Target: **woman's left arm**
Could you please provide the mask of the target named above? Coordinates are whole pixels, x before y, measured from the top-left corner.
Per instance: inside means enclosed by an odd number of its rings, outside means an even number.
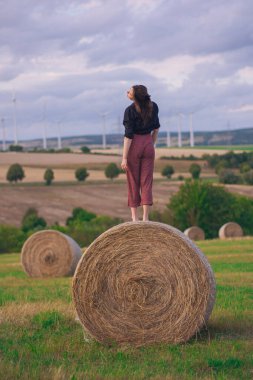
[[[155,144],[157,140],[158,133],[159,129],[154,129],[151,134],[152,134],[153,143]]]
[[[132,142],[132,139],[125,137],[124,136],[123,152],[123,156],[122,160],[121,167],[123,170],[127,170],[127,162],[128,152]]]

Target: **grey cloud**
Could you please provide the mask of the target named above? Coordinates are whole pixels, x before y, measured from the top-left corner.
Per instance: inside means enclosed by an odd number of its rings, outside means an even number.
[[[252,84],[241,84],[231,81],[224,85],[218,85],[217,81],[229,77],[233,77],[238,70],[246,66],[251,66],[253,61],[253,29],[251,18],[253,11],[253,1],[221,0],[202,1],[198,0],[163,0],[150,12],[144,12],[131,8],[128,3],[111,0],[97,2],[95,6],[87,6],[93,2],[44,0],[43,2],[11,0],[7,2],[0,1],[1,10],[0,19],[0,80],[7,85],[21,74],[35,72],[42,76],[48,71],[53,70],[57,72],[57,67],[48,67],[47,62],[50,58],[58,60],[73,57],[73,72],[75,72],[76,56],[81,55],[87,60],[89,68],[95,69],[99,66],[112,65],[111,71],[99,71],[88,74],[72,74],[67,71],[61,77],[39,83],[31,87],[25,86],[17,90],[18,119],[22,128],[41,119],[43,104],[47,101],[47,120],[67,119],[69,126],[88,124],[86,132],[93,132],[91,124],[98,125],[97,113],[110,109],[112,119],[122,114],[128,103],[124,92],[131,84],[144,82],[149,88],[153,99],[159,103],[161,117],[164,121],[180,112],[198,111],[200,116],[199,128],[218,128],[228,116],[224,110],[243,104],[253,104]],[[156,74],[121,66],[130,64],[135,61],[159,61],[167,58],[188,54],[192,56],[205,56],[217,53],[225,63],[204,63],[197,65],[181,88],[170,91],[162,79],[157,79]],[[0,91],[0,114],[12,114],[12,107],[8,91]],[[228,115],[239,123],[241,117],[243,125],[250,119],[249,113]],[[210,118],[218,123],[216,125],[210,122]]]

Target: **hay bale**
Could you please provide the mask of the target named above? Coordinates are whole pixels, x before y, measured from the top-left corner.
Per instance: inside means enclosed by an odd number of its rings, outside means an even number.
[[[203,230],[199,227],[197,226],[193,226],[188,228],[184,231],[184,234],[192,240],[196,241],[199,240],[204,240],[205,238],[205,234]]]
[[[70,237],[56,230],[45,230],[34,233],[27,239],[22,248],[21,257],[21,262],[26,273],[32,277],[59,277],[73,275],[77,265],[82,255],[81,247]]]
[[[228,222],[221,227],[219,231],[219,235],[220,239],[223,239],[237,237],[242,237],[243,235],[243,231],[240,225],[234,222]]]
[[[126,222],[111,228],[99,236],[87,249],[85,254],[79,262],[73,280],[73,299],[77,314],[86,332],[100,342],[108,343],[113,341],[122,344],[128,343],[137,346],[146,345],[159,342],[176,343],[185,342],[203,327],[211,314],[215,298],[215,282],[212,270],[206,258],[196,245],[180,231],[168,225],[157,222],[144,222]]]

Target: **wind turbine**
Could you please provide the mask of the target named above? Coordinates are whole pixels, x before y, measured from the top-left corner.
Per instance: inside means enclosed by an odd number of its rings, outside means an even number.
[[[45,101],[43,109],[43,115],[42,119],[43,127],[43,147],[46,151],[47,147],[47,139],[46,134],[47,136],[46,125],[46,109],[47,105],[46,101]]]
[[[181,136],[182,130],[182,120],[183,114],[181,113],[179,113],[178,116],[179,117],[178,122],[178,147],[182,147],[182,134]]]
[[[111,112],[104,112],[106,113],[102,113],[98,114],[102,117],[103,123],[103,128],[102,139],[102,143],[103,149],[106,149],[106,116]]]
[[[14,131],[14,137],[15,145],[18,145],[18,136],[17,129],[16,112],[16,96],[14,88],[13,91],[12,95],[13,109],[13,115]]]
[[[167,139],[166,137],[167,147],[171,147],[171,143],[170,130],[170,125],[168,121],[167,134]]]
[[[3,134],[2,145],[2,150],[5,151],[6,151],[6,135],[5,122],[6,118],[4,117],[2,117],[1,120],[2,130]]]
[[[58,133],[58,148],[59,150],[62,149],[62,145],[61,134],[61,125],[62,119],[61,119],[57,121]]]
[[[189,116],[190,116],[190,146],[193,147],[194,147],[195,143],[194,145],[194,138],[193,123],[193,112],[191,112]]]

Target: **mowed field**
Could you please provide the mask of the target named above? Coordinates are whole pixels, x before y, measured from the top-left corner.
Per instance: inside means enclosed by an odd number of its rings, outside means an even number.
[[[45,218],[49,225],[58,222],[63,225],[71,213],[74,207],[81,207],[96,213],[123,218],[126,221],[130,219],[130,211],[127,206],[127,193],[126,174],[122,173],[112,181],[105,177],[104,169],[111,162],[115,162],[119,167],[121,162],[121,156],[116,156],[88,154],[24,153],[8,152],[0,154],[0,223],[9,224],[20,226],[23,215],[29,207],[35,207],[41,216]],[[190,178],[189,167],[193,161],[185,160],[172,160],[158,159],[162,155],[171,155],[173,151],[163,148],[157,148],[155,164],[153,193],[154,197],[154,208],[162,210],[169,202],[170,196],[177,192],[182,182],[176,180],[179,174]],[[26,176],[21,183],[9,184],[6,180],[6,175],[9,165],[17,162],[23,166]],[[230,191],[253,197],[253,187],[241,185],[225,185]],[[85,166],[90,174],[86,181],[81,183],[75,179],[75,169],[81,166]],[[44,172],[48,166],[54,169],[55,179],[51,186],[45,186],[43,179]],[[217,179],[214,171],[208,168],[203,160],[197,160],[202,167],[201,178]],[[172,177],[172,181],[163,178],[161,174],[162,167],[169,164],[175,168],[175,173]],[[195,154],[195,150],[186,149],[184,153]]]
[[[38,185],[31,185],[27,186],[23,185],[0,186],[0,224],[9,224],[19,227],[23,216],[29,207],[36,207],[40,216],[44,217],[49,225],[53,224],[57,221],[61,225],[65,225],[66,220],[71,214],[74,207],[81,207],[97,214],[121,218],[126,221],[131,220],[130,215],[130,210],[127,204],[127,188],[126,181],[120,182],[96,181],[88,183],[80,184],[76,182],[72,184],[55,184],[50,186]],[[160,180],[153,183],[153,204],[152,209],[164,210],[169,201],[171,196],[177,192],[182,182],[178,181]],[[245,195],[249,197],[253,197],[253,186],[226,185],[229,191]],[[138,208],[140,218],[142,209]]]
[[[5,380],[21,379],[38,380],[53,379],[57,380],[110,379],[124,380],[129,379],[143,380],[150,379],[160,380],[197,379],[207,380],[212,379],[233,379],[250,380],[253,375],[253,360],[252,356],[253,344],[253,238],[246,238],[226,241],[212,240],[196,243],[207,256],[215,274],[217,285],[217,297],[215,306],[207,327],[185,344],[175,345],[155,345],[151,347],[137,348],[112,346],[106,347],[94,341],[85,341],[82,327],[75,319],[75,311],[73,307],[71,289],[72,278],[36,279],[27,277],[20,263],[20,254],[1,254],[0,259],[0,372]]]

